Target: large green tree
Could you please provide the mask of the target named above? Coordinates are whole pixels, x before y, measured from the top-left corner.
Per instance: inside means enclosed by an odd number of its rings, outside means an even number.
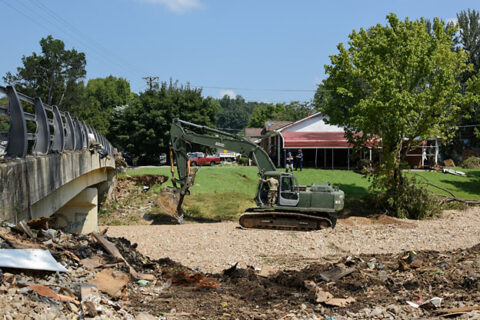
[[[217,128],[228,131],[232,133],[236,133],[243,130],[246,126],[253,111],[257,104],[258,103],[252,102],[246,102],[242,96],[238,95],[234,98],[227,95],[218,100],[220,107],[217,113]]]
[[[459,30],[456,39],[457,44],[464,50],[469,53],[469,61],[473,66],[473,70],[466,71],[462,76],[462,81],[465,87],[469,79],[480,71],[480,15],[479,11],[467,9],[457,14],[458,26]],[[457,151],[461,151],[457,146],[464,146],[460,141],[466,138],[469,143],[466,147],[469,148],[476,147],[480,147],[480,130],[474,126],[480,124],[480,109],[478,104],[469,105],[464,106],[464,112],[460,124],[461,127],[455,144]]]
[[[161,153],[167,152],[170,138],[169,131],[173,119],[177,118],[212,127],[216,121],[216,113],[219,107],[217,100],[212,98],[203,98],[201,89],[193,88],[188,85],[184,86],[171,81],[169,83],[163,82],[158,89],[148,90],[139,94],[128,107],[122,108],[116,112],[115,119],[111,127],[111,135],[115,145],[120,146],[133,156],[141,158],[143,163],[155,163]]]
[[[17,68],[17,73],[13,74],[9,72],[3,77],[4,81],[8,84],[14,85],[21,92],[31,96],[41,97],[43,101],[51,105],[56,105],[60,106],[78,104],[80,99],[79,95],[82,85],[80,81],[86,76],[86,72],[85,68],[86,64],[85,54],[73,49],[67,50],[63,41],[55,39],[50,35],[40,40],[41,53],[37,53],[33,52],[31,56],[23,56],[22,59],[23,66]]]
[[[109,138],[112,138],[109,133],[109,129],[112,121],[115,108],[121,108],[129,104],[133,95],[131,91],[129,82],[126,79],[109,76],[105,78],[90,79],[85,87],[81,87],[81,102],[75,105],[64,108],[69,111],[75,116],[81,119],[101,133],[105,135]]]
[[[476,96],[467,90],[464,95],[460,91],[461,87],[460,76],[472,70],[472,65],[468,63],[468,54],[461,48],[454,50],[452,40],[455,28],[445,28],[445,23],[434,18],[432,35],[428,32],[424,20],[399,20],[395,14],[391,14],[387,16],[388,25],[374,25],[367,30],[353,31],[349,36],[348,46],[338,45],[338,54],[330,56],[331,64],[325,66],[327,77],[320,86],[315,96],[315,104],[329,119],[330,123],[345,127],[347,137],[351,143],[357,146],[380,139],[382,162],[375,172],[374,185],[390,192],[394,195],[403,188],[405,180],[401,170],[406,150],[410,149],[420,141],[433,137],[446,138],[452,136],[461,112],[460,106],[470,104]],[[391,204],[392,214],[403,215],[400,209],[399,197],[393,195]]]

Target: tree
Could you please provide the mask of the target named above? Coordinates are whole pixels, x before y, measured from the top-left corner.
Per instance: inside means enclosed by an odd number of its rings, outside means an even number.
[[[465,96],[460,93],[461,84],[459,80],[461,75],[472,70],[472,65],[468,63],[468,55],[463,49],[453,50],[452,36],[456,30],[452,27],[445,29],[445,23],[435,18],[433,22],[433,33],[429,35],[424,21],[399,20],[395,14],[389,14],[387,18],[388,26],[376,25],[367,30],[354,31],[349,35],[350,39],[348,49],[341,43],[337,46],[339,53],[330,57],[332,63],[324,67],[328,76],[319,87],[315,96],[315,105],[328,117],[330,123],[345,126],[347,140],[358,147],[381,139],[381,164],[375,171],[373,176],[374,186],[392,195],[389,208],[391,213],[398,216],[409,216],[409,212],[405,212],[399,193],[405,189],[406,180],[401,170],[405,155],[405,150],[410,150],[417,143],[431,137],[447,138],[452,136],[461,112],[460,106],[470,104],[477,96],[466,90]]]
[[[265,122],[270,120],[279,121],[296,121],[306,117],[314,111],[313,105],[309,102],[305,102],[293,101],[287,104],[283,103],[271,104],[261,104],[256,107],[253,112],[250,118],[248,125],[250,127],[263,127]]]
[[[13,85],[21,92],[31,96],[40,97],[48,104],[61,106],[66,105],[72,105],[78,102],[78,87],[81,86],[80,80],[86,77],[86,61],[84,53],[78,52],[74,49],[66,50],[64,42],[49,36],[40,40],[41,52],[40,54],[33,52],[31,56],[22,56],[23,67],[18,67],[15,75],[9,72],[3,77],[4,81],[8,84]]]
[[[462,81],[465,88],[467,80],[479,72],[480,68],[480,14],[478,11],[468,9],[468,11],[464,10],[457,14],[459,31],[456,41],[463,49],[469,53],[469,61],[473,66],[473,70],[466,72],[462,75]],[[460,124],[464,128],[461,128],[459,138],[460,139],[466,138],[470,143],[469,147],[480,147],[480,132],[477,127],[472,126],[480,123],[480,110],[478,105],[467,105]],[[456,143],[457,146],[462,146],[464,143]]]
[[[238,95],[234,98],[230,98],[227,94],[223,98],[219,99],[219,103],[220,107],[217,114],[217,128],[220,128],[221,130],[232,131],[232,133],[236,133],[243,130],[246,127],[250,117],[253,110],[257,104],[253,102],[246,102],[242,96]]]
[[[155,163],[161,153],[168,152],[169,141],[170,137],[169,132],[172,120],[176,118],[212,127],[216,121],[216,112],[219,107],[217,100],[209,97],[203,99],[201,89],[192,88],[188,84],[184,86],[179,85],[175,82],[170,81],[170,83],[162,82],[158,89],[148,90],[142,93],[131,102],[130,106],[116,112],[114,122],[111,127],[111,134],[114,144],[120,146],[135,157],[140,157],[143,163]]]
[[[248,123],[248,127],[254,127],[259,128],[263,127],[265,122],[269,120],[273,120],[276,114],[282,110],[283,110],[283,105],[279,104],[273,105],[275,104],[261,104],[255,108],[250,118]]]
[[[310,102],[305,102],[293,101],[287,104],[283,104],[283,110],[277,113],[273,116],[273,120],[282,121],[296,121],[304,118],[308,116],[314,112],[314,108]]]
[[[82,90],[81,97],[81,102],[77,105],[71,106],[65,109],[70,111],[73,115],[81,119],[101,133],[105,135],[110,139],[112,137],[109,133],[110,126],[113,119],[114,108],[125,106],[129,104],[132,98],[132,94],[129,83],[126,79],[109,76],[106,78],[102,78],[90,79],[87,84]]]

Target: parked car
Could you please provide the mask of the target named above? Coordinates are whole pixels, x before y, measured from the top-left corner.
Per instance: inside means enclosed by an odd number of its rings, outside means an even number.
[[[208,165],[212,166],[220,163],[221,160],[220,157],[214,156],[207,156],[205,153],[201,152],[192,152],[194,153],[189,153],[189,158],[191,167],[192,166],[197,166]]]

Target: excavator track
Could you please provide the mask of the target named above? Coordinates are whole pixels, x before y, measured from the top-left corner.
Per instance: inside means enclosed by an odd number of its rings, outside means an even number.
[[[318,215],[313,215],[295,212],[281,212],[272,210],[268,211],[262,211],[254,210],[257,208],[249,208],[239,219],[240,225],[245,228],[251,228],[277,230],[309,231],[325,229],[326,228],[334,228],[336,223],[336,218],[326,214],[322,216]]]

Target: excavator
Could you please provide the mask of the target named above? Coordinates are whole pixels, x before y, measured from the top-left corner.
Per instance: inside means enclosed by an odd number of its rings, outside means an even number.
[[[296,177],[291,173],[278,171],[268,155],[262,147],[240,136],[178,119],[174,119],[171,125],[170,136],[170,160],[173,186],[169,187],[158,196],[157,203],[163,211],[175,217],[179,223],[183,223],[184,212],[182,208],[184,197],[189,194],[189,189],[193,184],[199,167],[191,167],[187,153],[193,144],[214,148],[219,148],[247,155],[258,166],[260,178],[255,197],[256,207],[248,208],[239,218],[240,225],[245,228],[252,228],[306,231],[328,228],[334,228],[339,212],[343,210],[344,204],[344,192],[328,184],[299,185]],[[278,193],[276,202],[272,204],[267,201],[268,187],[267,181],[271,176],[278,180]],[[174,158],[174,153],[177,168],[178,178],[175,177]]]

